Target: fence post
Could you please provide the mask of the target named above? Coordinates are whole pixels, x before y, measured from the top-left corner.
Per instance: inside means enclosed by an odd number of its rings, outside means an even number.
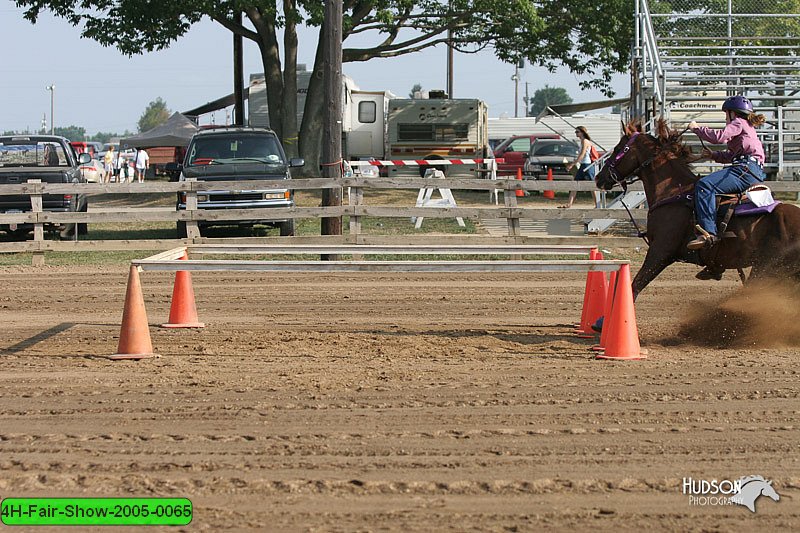
[[[363,199],[363,188],[360,186],[355,186],[353,187],[348,187],[348,206],[355,207],[362,205]],[[354,238],[353,242],[356,244],[361,233],[361,216],[359,215],[351,214],[349,220],[349,231],[351,238]]]
[[[38,192],[31,192],[30,199],[32,208],[32,212],[37,213],[36,222],[34,225],[34,241],[40,247],[44,240],[44,233],[43,224],[41,221],[41,214],[43,211],[43,202],[41,189],[41,185],[33,187]],[[40,248],[32,253],[32,266],[45,266],[45,257],[44,250]],[[41,184],[41,179],[31,179],[26,182],[30,184]]]
[[[198,210],[197,201],[197,192],[192,185],[190,190],[186,192],[186,209],[187,213],[191,213],[191,218],[186,223],[187,238],[192,239],[199,238],[201,236],[197,220],[193,219]],[[188,178],[186,182],[197,182],[196,178]]]
[[[520,235],[520,222],[519,217],[514,215],[513,211],[518,207],[516,194],[509,194],[510,190],[507,186],[504,193],[504,204],[508,211],[507,223],[508,225],[508,235],[511,236],[516,237]]]

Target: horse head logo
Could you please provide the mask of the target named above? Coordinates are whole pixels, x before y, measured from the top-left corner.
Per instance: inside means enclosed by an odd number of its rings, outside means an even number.
[[[780,500],[780,496],[772,486],[772,481],[765,480],[762,476],[755,475],[740,478],[739,483],[741,488],[738,494],[731,497],[731,502],[747,507],[751,512],[755,512],[755,502],[761,495],[766,496],[777,502]]]

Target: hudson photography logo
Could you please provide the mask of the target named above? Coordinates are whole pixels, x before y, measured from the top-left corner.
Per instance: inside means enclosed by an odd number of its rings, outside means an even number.
[[[756,502],[760,496],[765,496],[777,502],[781,498],[772,486],[772,482],[759,475],[743,476],[737,480],[717,479],[707,480],[703,479],[683,478],[682,485],[683,494],[689,496],[689,504],[697,506],[711,506],[740,505],[746,507],[752,512],[756,513]]]

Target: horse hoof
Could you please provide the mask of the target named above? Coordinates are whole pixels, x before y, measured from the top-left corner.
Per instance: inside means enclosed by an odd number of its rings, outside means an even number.
[[[723,272],[718,272],[712,271],[706,268],[697,273],[695,277],[699,280],[713,280],[720,281],[723,276]]]

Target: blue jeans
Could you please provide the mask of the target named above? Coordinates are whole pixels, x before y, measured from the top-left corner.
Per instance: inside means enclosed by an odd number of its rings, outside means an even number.
[[[574,179],[576,181],[593,181],[596,173],[596,165],[592,166],[585,163],[581,163]]]
[[[765,177],[763,170],[754,160],[748,160],[747,162],[737,163],[712,173],[699,180],[695,187],[695,210],[698,224],[710,233],[716,235],[717,231],[716,218],[716,194],[731,194],[743,192],[751,186],[763,181]]]

